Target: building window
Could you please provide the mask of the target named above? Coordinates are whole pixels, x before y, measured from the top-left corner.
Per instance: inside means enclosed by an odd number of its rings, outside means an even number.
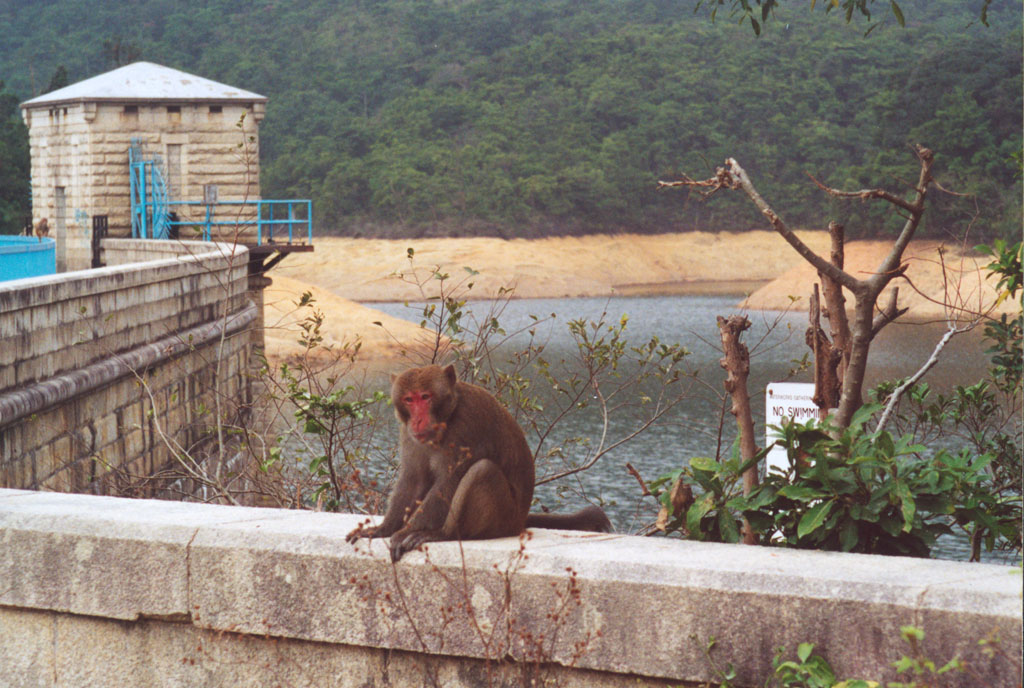
[[[209,114],[222,114],[222,105],[209,105]]]
[[[124,117],[133,118],[138,118],[138,105],[125,105],[122,113]]]
[[[167,106],[167,114],[181,114],[181,107],[177,105]]]
[[[183,144],[167,144],[166,149],[166,154],[168,178],[170,200],[184,200],[183,154]]]

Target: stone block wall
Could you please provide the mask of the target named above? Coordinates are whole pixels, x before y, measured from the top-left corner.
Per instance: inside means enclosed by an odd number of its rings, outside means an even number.
[[[91,266],[92,215],[108,215],[109,236],[131,237],[129,159],[130,139],[140,138],[145,156],[158,155],[164,161],[163,172],[171,188],[172,201],[202,201],[204,184],[218,184],[220,200],[259,200],[258,126],[266,106],[262,103],[202,104],[82,102],[26,109],[22,112],[28,129],[32,167],[33,221],[46,217],[57,242],[57,271],[84,269]],[[238,215],[238,208],[229,206],[221,219],[250,219],[251,211]],[[255,241],[255,229],[243,227],[237,239],[242,242]],[[203,216],[206,210],[178,211],[182,219],[189,219],[189,213]],[[236,228],[225,228],[220,236],[235,240]]]
[[[735,666],[737,687],[765,686],[777,647],[794,660],[798,643],[810,642],[841,678],[911,681],[914,676],[897,676],[892,664],[909,651],[899,627],[912,624],[924,630],[923,654],[941,665],[957,654],[970,668],[940,677],[946,688],[1020,685],[1021,619],[1021,569],[996,565],[718,544],[621,535],[532,530],[525,538],[431,544],[391,565],[385,541],[346,543],[345,536],[363,516],[5,490],[0,489],[0,550],[11,555],[0,558],[0,673],[11,686],[122,687],[164,685],[341,686],[701,686],[719,683],[704,649],[714,637],[711,657],[718,667]],[[998,636],[1000,655],[986,658],[977,641]]]
[[[162,486],[149,478],[173,463],[180,452],[193,450],[208,437],[217,410],[226,422],[234,421],[251,399],[249,360],[253,339],[249,329],[257,318],[256,308],[247,297],[247,249],[220,244],[109,239],[101,247],[109,267],[0,284],[0,486],[74,492],[155,494]],[[145,262],[133,262],[144,255],[152,258]]]

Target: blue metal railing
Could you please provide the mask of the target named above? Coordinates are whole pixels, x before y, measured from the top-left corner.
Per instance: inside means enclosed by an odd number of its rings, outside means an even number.
[[[202,201],[171,201],[162,170],[162,162],[158,155],[146,160],[143,155],[141,139],[132,137],[129,154],[132,236],[136,238],[166,239],[179,236],[181,227],[196,227],[206,241],[212,240],[214,227],[233,227],[235,233],[246,227],[256,226],[256,245],[282,242],[287,233],[287,243],[292,243],[304,230],[306,242],[312,244],[312,209],[310,200],[280,200],[224,201],[208,204]],[[200,209],[194,216],[183,218],[178,215],[192,215],[190,209],[196,207]]]
[[[168,239],[169,233],[169,218],[167,186],[161,171],[161,160],[157,157],[147,160],[142,158],[140,138],[132,138],[129,154],[132,236],[138,238]]]
[[[202,229],[203,240],[210,241],[213,237],[213,229],[219,227],[232,227],[239,228],[256,226],[256,244],[290,242],[304,234],[307,242],[312,243],[312,200],[287,200],[223,201],[208,206],[200,201],[170,201],[167,207],[173,212],[175,208],[202,208],[203,219],[168,219],[169,227],[193,227]],[[255,206],[255,214],[246,211]]]

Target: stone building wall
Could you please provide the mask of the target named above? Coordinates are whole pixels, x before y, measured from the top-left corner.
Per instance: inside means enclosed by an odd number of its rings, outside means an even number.
[[[0,486],[75,492],[153,494],[163,487],[149,478],[174,463],[181,452],[195,450],[209,437],[217,410],[228,424],[244,413],[251,398],[249,360],[256,309],[247,296],[247,249],[222,244],[104,239],[103,254],[110,267],[0,284]],[[127,262],[162,249],[173,256],[142,262]]]
[[[79,102],[27,108],[23,112],[29,132],[33,187],[33,221],[46,217],[57,242],[58,271],[83,269],[91,266],[92,216],[108,215],[109,236],[131,236],[129,162],[128,153],[132,137],[141,139],[145,157],[160,156],[173,201],[202,201],[204,184],[218,184],[219,200],[259,200],[258,123],[262,120],[265,104]],[[252,217],[251,209],[240,214],[238,205],[223,208],[221,220],[243,220]],[[205,209],[177,209],[181,219],[203,220]],[[247,242],[256,229],[243,226],[237,240]],[[235,227],[222,229],[220,238],[235,240]]]

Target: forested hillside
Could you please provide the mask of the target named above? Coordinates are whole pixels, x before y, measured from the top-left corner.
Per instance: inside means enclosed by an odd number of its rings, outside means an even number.
[[[136,59],[150,60],[261,93],[270,99],[260,138],[264,196],[313,198],[318,231],[365,235],[494,233],[510,237],[601,230],[745,229],[762,223],[739,194],[702,203],[679,192],[658,192],[655,182],[681,174],[706,175],[729,155],[737,158],[791,224],[814,227],[839,217],[853,236],[875,235],[893,230],[870,206],[826,200],[804,173],[845,189],[881,185],[898,190],[902,180],[916,178],[916,163],[907,146],[918,141],[938,152],[937,177],[947,190],[976,194],[976,200],[937,195],[926,228],[933,235],[975,220],[975,238],[1019,234],[1021,223],[1021,14],[1019,1],[999,0],[988,7],[988,28],[978,21],[979,0],[921,0],[900,2],[907,27],[884,21],[865,36],[868,25],[813,11],[804,0],[789,1],[758,37],[720,11],[714,24],[694,0],[392,0],[228,2],[224,0],[10,0],[0,4],[0,79],[6,83],[5,107],[43,91],[60,65],[73,82]],[[0,131],[5,140],[25,134],[10,109]],[[10,193],[6,160],[0,170],[0,222]],[[0,140],[0,153],[17,144]]]

